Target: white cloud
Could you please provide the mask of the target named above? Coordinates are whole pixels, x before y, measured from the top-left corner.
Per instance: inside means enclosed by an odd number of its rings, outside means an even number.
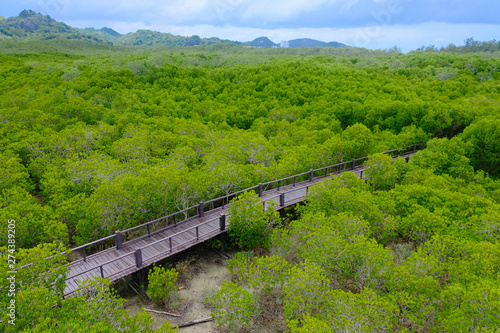
[[[332,3],[334,1],[324,0],[276,0],[272,1],[266,0],[256,0],[252,1],[249,1],[246,9],[242,17],[242,21],[263,20],[276,22],[283,21],[295,18],[301,14],[315,11],[324,6]]]

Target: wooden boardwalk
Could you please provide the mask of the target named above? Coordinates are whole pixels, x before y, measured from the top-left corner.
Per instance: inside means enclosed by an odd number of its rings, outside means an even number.
[[[154,232],[150,232],[150,223],[132,228],[136,229],[143,226],[147,227],[147,234],[122,243],[121,239],[122,234],[107,237],[107,239],[117,238],[115,247],[107,249],[74,261],[69,264],[64,295],[69,296],[78,291],[80,282],[87,278],[100,277],[107,278],[114,281],[140,270],[152,264],[226,232],[230,219],[228,212],[228,204],[203,212],[204,208],[197,208],[197,215]],[[325,179],[347,171],[355,172],[358,177],[362,178],[365,167],[357,164],[364,158],[319,169],[273,182],[258,185],[252,189],[256,190],[263,202],[263,208],[267,209],[269,201],[273,201],[277,204],[274,209],[277,210],[294,205],[304,200],[309,188]],[[416,149],[412,146],[414,150],[397,155],[407,159],[415,153]],[[274,187],[275,187],[266,191],[266,187]],[[77,248],[85,250],[85,246]],[[227,203],[230,198],[226,198]]]

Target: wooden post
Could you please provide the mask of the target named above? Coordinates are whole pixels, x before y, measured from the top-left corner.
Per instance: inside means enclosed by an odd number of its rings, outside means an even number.
[[[364,178],[363,177],[363,170],[361,170],[360,173],[360,179]]]
[[[137,268],[141,268],[142,266],[142,250],[140,248],[135,251],[135,256],[136,264]]]
[[[199,207],[199,216],[200,218],[204,216],[204,202],[200,202]]]
[[[172,252],[172,239],[170,236],[169,241],[170,252]]]
[[[101,264],[100,269],[101,278],[104,278],[103,267]]]
[[[115,234],[115,243],[117,251],[122,249],[122,245],[123,241],[121,231],[116,231]]]
[[[352,162],[352,168],[354,171],[355,167],[356,159],[353,159]]]
[[[86,261],[86,251],[84,246],[82,249],[83,256],[83,260]]]
[[[136,275],[138,280],[138,283],[140,287],[141,292],[145,293],[147,289],[147,280],[146,278],[147,270],[148,269],[144,268],[137,271]]]
[[[221,234],[220,233],[221,248],[221,252],[224,253],[225,253],[225,248],[226,238],[226,234],[225,232]]]
[[[285,193],[281,193],[280,196],[280,206],[283,207],[285,206]]]
[[[309,175],[309,182],[312,182],[313,180],[314,173],[312,168],[311,170],[310,168]]]
[[[226,227],[226,215],[223,213],[222,213],[219,220],[220,224],[220,231],[225,231]]]
[[[196,237],[198,241],[199,239],[199,228],[200,227],[196,226]]]
[[[258,188],[258,197],[262,197],[263,193],[263,187],[262,183],[259,183]]]

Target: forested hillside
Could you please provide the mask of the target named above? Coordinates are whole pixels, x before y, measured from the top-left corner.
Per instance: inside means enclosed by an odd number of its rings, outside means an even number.
[[[272,299],[280,316],[266,318],[282,328],[298,332],[326,332],[349,326],[351,331],[449,332],[468,331],[495,332],[490,323],[497,323],[500,298],[499,272],[500,192],[500,59],[496,57],[439,52],[415,52],[407,54],[339,48],[336,54],[316,55],[318,48],[303,50],[247,50],[235,46],[224,49],[217,45],[186,51],[182,49],[140,49],[126,54],[126,48],[102,46],[95,55],[79,43],[69,44],[72,52],[18,52],[10,42],[4,42],[0,58],[0,183],[2,221],[15,220],[17,248],[80,245],[182,209],[205,200],[285,176],[419,142],[428,142],[428,148],[414,156],[408,165],[375,155],[369,161],[368,184],[348,175],[315,187],[298,219],[270,240],[270,257],[236,260],[232,267],[241,285],[229,284],[220,293],[238,291],[243,299],[261,300],[261,311]],[[253,281],[254,296],[240,288]],[[263,313],[246,314],[249,324]],[[76,329],[84,327],[86,318],[79,318]],[[0,233],[1,244],[7,244],[7,233]],[[51,329],[49,321],[40,324],[43,329]],[[245,322],[224,324],[245,326]]]
[[[24,10],[16,17],[5,18],[0,15],[0,40],[19,39],[42,40],[50,40],[54,39],[65,40],[77,40],[100,44],[106,43],[106,40],[101,38],[94,34],[90,34],[81,32],[77,29],[71,27],[62,22],[57,22],[48,16],[44,16],[31,10]]]
[[[189,36],[174,35],[170,33],[166,33],[142,29],[122,35],[112,29],[104,27],[100,29],[90,28],[73,28],[62,22],[58,22],[47,15],[43,15],[32,10],[24,10],[16,17],[5,18],[0,15],[0,40],[60,40],[77,40],[99,44],[111,44],[120,45],[143,46],[147,47],[154,46],[188,46],[211,45],[221,43],[244,46],[263,48],[277,47],[280,45],[273,42],[266,37],[259,37],[251,41],[244,42],[221,39],[217,37],[201,38],[197,35]],[[346,46],[345,44],[334,42],[327,43],[310,39],[298,39],[290,41],[290,47],[312,47],[312,46],[337,48]]]

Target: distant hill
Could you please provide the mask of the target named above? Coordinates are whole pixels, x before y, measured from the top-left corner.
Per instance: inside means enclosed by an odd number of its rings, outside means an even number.
[[[100,29],[96,29],[92,27],[92,28],[77,29],[82,33],[94,35],[95,35],[104,39],[111,42],[114,42],[123,35],[117,32],[110,28],[105,27]]]
[[[312,39],[306,38],[301,39],[289,40],[289,47],[333,47],[337,48],[341,47],[345,47],[347,45],[340,43],[336,42],[332,42],[328,43]]]
[[[1,18],[0,21],[0,39],[10,39],[14,38],[25,39],[33,39],[44,40],[59,39],[63,40],[67,39],[88,41],[94,43],[108,43],[107,41],[94,34],[81,33],[79,30],[71,27],[62,22],[58,22],[46,15],[46,16],[31,10],[23,10],[17,17]]]
[[[245,43],[245,45],[255,47],[275,47],[280,45],[278,44],[276,44],[270,40],[266,37],[260,37],[250,42]]]
[[[69,39],[85,41],[98,44],[132,45],[137,46],[156,46],[160,45],[169,46],[186,46],[209,45],[219,43],[230,43],[230,44],[264,48],[271,47],[279,47],[280,44],[275,43],[266,37],[261,37],[249,42],[241,42],[222,39],[216,37],[206,38],[202,38],[196,35],[188,37],[148,30],[141,30],[123,35],[110,28],[105,27],[100,29],[90,28],[79,29],[71,27],[62,22],[58,22],[48,16],[29,10],[24,10],[16,17],[11,17],[7,18],[0,16],[0,40],[5,39],[25,39],[48,40],[56,39],[65,40]],[[305,39],[298,39],[289,41],[289,47],[314,47],[318,46],[325,47],[344,47],[344,44],[333,42],[327,43],[307,38]]]
[[[116,44],[125,45],[148,46],[164,45],[169,46],[186,46],[209,45],[219,43],[229,43],[237,45],[244,45],[244,43],[221,39],[216,37],[206,38],[202,38],[196,35],[190,36],[188,37],[148,30],[139,30],[136,32],[123,35],[113,41]]]

